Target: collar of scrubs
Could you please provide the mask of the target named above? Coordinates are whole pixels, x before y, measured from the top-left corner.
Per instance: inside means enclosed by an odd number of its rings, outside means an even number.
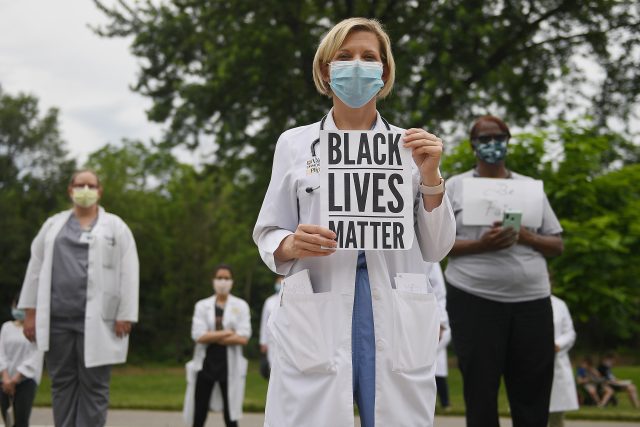
[[[324,125],[324,130],[338,130],[333,118],[333,108],[327,113],[326,119]],[[380,113],[376,110],[376,120],[374,126],[369,130],[387,130],[381,118]]]
[[[510,169],[507,169],[507,176],[503,179],[513,179],[512,173]],[[476,167],[474,167],[473,172],[473,177],[480,177],[479,173],[478,172]]]
[[[89,232],[93,232],[98,226],[102,226],[106,220],[105,209],[99,205],[98,208],[98,214],[96,218],[92,224],[90,230],[86,230]],[[73,208],[66,210],[65,220],[62,224],[63,227],[73,214]]]

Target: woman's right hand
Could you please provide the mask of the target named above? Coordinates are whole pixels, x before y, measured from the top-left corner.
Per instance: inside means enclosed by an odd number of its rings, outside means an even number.
[[[35,342],[36,336],[36,324],[35,320],[36,310],[34,309],[25,309],[25,318],[23,324],[23,333],[26,338],[31,342]]]
[[[518,234],[513,228],[509,227],[502,228],[501,222],[495,222],[490,230],[489,230],[482,235],[480,239],[480,243],[485,251],[495,251],[507,248],[511,246],[517,242]]]
[[[281,243],[274,255],[279,261],[284,262],[294,259],[317,256],[325,256],[330,255],[335,252],[337,245],[335,240],[336,234],[328,228],[317,225],[309,224],[299,224],[294,234],[287,236]]]
[[[12,381],[9,379],[5,380],[3,379],[2,385],[2,389],[3,393],[7,395],[12,396],[15,394],[15,388],[16,384]]]

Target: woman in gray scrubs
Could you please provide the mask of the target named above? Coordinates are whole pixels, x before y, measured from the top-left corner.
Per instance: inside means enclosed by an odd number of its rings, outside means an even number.
[[[456,219],[456,241],[450,253],[445,276],[449,286],[447,290],[447,306],[454,345],[462,375],[468,427],[499,426],[497,398],[501,377],[504,377],[514,427],[531,426],[546,426],[554,364],[554,335],[549,282],[545,257],[556,256],[563,251],[562,228],[543,192],[541,199],[542,222],[539,228],[520,227],[519,231],[498,223],[488,226],[465,225],[462,220],[464,211],[463,182],[467,179],[481,178],[523,180],[532,179],[507,169],[506,157],[510,131],[503,121],[493,116],[483,116],[476,121],[471,129],[470,139],[477,161],[475,168],[449,179],[448,191]]]
[[[32,243],[30,259],[18,306],[26,311],[24,334],[31,341],[36,341],[39,350],[45,351],[47,366],[52,383],[52,401],[56,427],[73,426],[101,426],[105,424],[108,405],[111,364],[125,362],[128,346],[128,335],[138,315],[138,258],[134,239],[127,225],[117,216],[106,212],[97,204],[103,192],[98,176],[93,171],[83,170],[74,174],[67,189],[74,208],[49,217]]]

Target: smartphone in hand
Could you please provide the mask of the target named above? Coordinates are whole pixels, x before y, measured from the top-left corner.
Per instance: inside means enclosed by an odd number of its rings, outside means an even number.
[[[502,227],[507,228],[507,227],[511,228],[517,232],[519,232],[521,224],[522,212],[518,210],[505,210],[503,216]]]

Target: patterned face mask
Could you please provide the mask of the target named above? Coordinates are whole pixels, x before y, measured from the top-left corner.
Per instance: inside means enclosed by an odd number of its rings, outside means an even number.
[[[506,156],[507,148],[507,141],[505,140],[500,141],[495,139],[488,142],[482,143],[474,143],[473,145],[477,158],[487,163],[492,164],[496,164],[503,160]]]

